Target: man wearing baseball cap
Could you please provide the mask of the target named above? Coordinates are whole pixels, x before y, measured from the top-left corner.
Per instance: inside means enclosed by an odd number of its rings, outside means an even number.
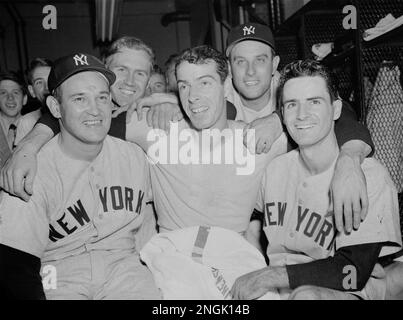
[[[3,293],[10,298],[43,298],[54,299],[156,299],[160,297],[151,274],[146,267],[141,264],[135,248],[135,235],[144,220],[145,194],[149,187],[149,164],[139,147],[107,135],[111,121],[112,106],[110,88],[116,78],[114,73],[109,70],[95,57],[82,53],[76,53],[57,60],[51,70],[48,81],[50,95],[47,99],[47,105],[54,117],[59,120],[60,132],[38,152],[37,178],[34,183],[34,193],[28,202],[5,193],[1,193],[0,212],[0,244],[2,269],[5,275]],[[43,288],[40,280],[42,274]]]
[[[229,88],[228,100],[234,105],[237,110],[236,120],[241,120],[247,122],[250,129],[255,129],[256,139],[256,144],[248,147],[253,149],[258,153],[269,151],[274,141],[284,132],[280,112],[276,111],[276,93],[279,74],[277,70],[281,58],[276,53],[276,47],[273,34],[268,26],[257,23],[247,23],[232,28],[228,36],[226,54],[229,59],[233,86]],[[368,129],[357,121],[354,111],[347,103],[343,102],[342,114],[335,127],[338,142],[341,147],[332,184],[332,194],[338,196],[333,199],[335,204],[335,214],[337,229],[342,232],[343,226],[349,233],[353,228],[358,228],[361,220],[366,216],[368,203],[365,179],[360,164],[370,153],[374,148]]]

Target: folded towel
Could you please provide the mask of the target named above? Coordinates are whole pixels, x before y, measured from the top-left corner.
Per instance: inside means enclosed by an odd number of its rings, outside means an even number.
[[[320,61],[322,60],[333,51],[334,43],[332,42],[329,43],[322,43],[314,44],[312,47],[312,51],[315,55],[316,56],[316,60]]]
[[[375,27],[368,29],[364,31],[363,37],[365,41],[369,41],[386,33],[398,27],[403,24],[403,15],[396,19],[393,15],[389,13],[388,15],[383,18],[377,23]]]
[[[155,235],[145,246],[140,253],[142,259],[153,273],[156,284],[161,290],[164,299],[181,300],[204,300],[208,299],[219,300],[232,299],[230,292],[233,284],[238,277],[245,274],[262,268],[266,266],[265,260],[262,254],[243,237],[236,232],[217,227],[201,227],[191,227]],[[261,298],[266,299],[277,300],[281,298],[277,291],[271,291]]]

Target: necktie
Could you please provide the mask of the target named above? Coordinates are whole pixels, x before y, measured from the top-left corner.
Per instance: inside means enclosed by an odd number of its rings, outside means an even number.
[[[16,131],[17,129],[16,125],[12,124],[9,127],[7,138],[9,144],[10,150],[13,150],[15,146],[14,144],[16,135]]]

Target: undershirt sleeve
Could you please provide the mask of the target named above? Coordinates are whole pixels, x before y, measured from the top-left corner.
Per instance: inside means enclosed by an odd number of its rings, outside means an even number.
[[[382,243],[372,243],[370,244],[365,244],[343,247],[336,251],[334,256],[324,259],[317,260],[312,262],[302,264],[288,265],[286,267],[289,279],[290,289],[294,289],[303,285],[312,285],[342,291],[353,291],[362,290],[366,284],[378,259],[382,247]],[[343,283],[346,275],[345,266],[353,266],[357,272],[357,282],[356,287],[350,288],[344,288]]]
[[[375,148],[369,131],[366,126],[357,121],[357,117],[355,112],[351,106],[347,102],[343,101],[341,102],[343,103],[340,117],[335,123],[335,132],[338,143],[340,147],[350,140],[360,140],[364,142],[372,148],[371,153],[367,156],[370,157],[374,154]]]

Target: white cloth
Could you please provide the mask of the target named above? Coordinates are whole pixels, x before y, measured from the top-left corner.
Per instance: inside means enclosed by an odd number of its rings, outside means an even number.
[[[266,266],[265,260],[262,254],[244,238],[236,232],[218,227],[211,227],[195,226],[156,235],[145,246],[140,253],[142,259],[150,269],[154,276],[157,286],[161,289],[164,299],[189,300],[197,299],[201,300],[212,299],[216,300],[231,299],[230,291],[233,284],[239,276],[262,268]],[[279,294],[275,291],[271,291],[261,298],[269,300],[279,300]]]
[[[313,45],[311,50],[315,55],[317,59],[317,60],[321,61],[322,60],[332,52],[334,45],[333,41],[328,43],[318,43]]]
[[[396,19],[393,15],[389,13],[388,15],[383,18],[377,23],[375,27],[368,29],[364,31],[363,37],[365,41],[369,41],[378,37],[398,27],[403,24],[403,15]]]

